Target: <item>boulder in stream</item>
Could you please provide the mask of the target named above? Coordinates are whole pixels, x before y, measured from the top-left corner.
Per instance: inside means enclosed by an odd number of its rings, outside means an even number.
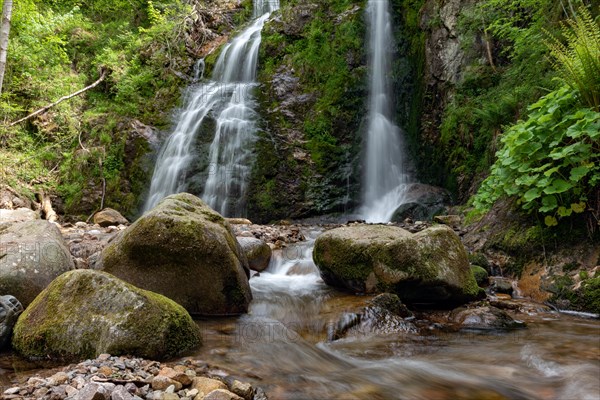
[[[185,192],[167,197],[116,237],[102,252],[100,269],[110,273],[138,287],[165,295],[183,306],[193,315],[233,315],[247,312],[251,296],[248,280],[249,272],[247,259],[226,220],[197,197]]]
[[[459,308],[452,311],[449,318],[452,323],[457,324],[459,328],[464,329],[488,330],[501,329],[510,329],[521,328],[526,325],[522,322],[515,320],[503,310],[492,306],[480,306],[482,307],[470,308]]]
[[[115,226],[122,225],[126,225],[130,222],[117,211],[111,208],[104,208],[104,209],[96,213],[93,218],[94,223],[102,227]]]
[[[441,225],[432,227],[415,234],[394,226],[374,225],[357,225],[338,228],[326,232],[317,238],[313,253],[313,258],[320,271],[322,277],[327,284],[359,293],[391,292],[397,294],[402,301],[409,303],[434,303],[445,306],[464,303],[485,295],[483,290],[479,288],[470,269],[467,254],[460,240],[450,227]]]
[[[401,222],[408,218],[415,220],[430,221],[437,215],[445,213],[447,205],[451,203],[451,196],[445,189],[429,185],[418,183],[414,183],[406,186],[403,197],[404,201],[394,212],[391,220],[394,222]]]
[[[75,270],[62,275],[51,283],[20,316],[14,330],[13,347],[25,357],[78,358],[93,358],[104,353],[119,355],[127,354],[158,359],[179,355],[200,345],[201,339],[199,329],[185,309],[164,296],[137,288],[107,273],[90,270]]]
[[[55,224],[42,220],[34,220],[30,221],[18,222],[0,229],[0,293],[13,295],[26,307],[33,301],[36,296],[58,276],[74,268],[74,264],[70,253],[59,230]]]
[[[261,272],[265,270],[268,266],[272,255],[272,251],[269,245],[262,240],[251,237],[236,237],[247,258],[249,264],[249,268],[254,271]]]
[[[12,335],[12,331],[18,317],[23,312],[23,306],[14,296],[8,295],[0,296],[0,350],[3,349],[6,344],[9,343]]]

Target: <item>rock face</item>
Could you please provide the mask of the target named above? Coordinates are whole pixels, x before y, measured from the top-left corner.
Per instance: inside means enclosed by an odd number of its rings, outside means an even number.
[[[13,210],[0,209],[0,224],[10,224],[18,222],[30,221],[34,220],[39,219],[39,214],[36,212],[28,208],[18,208]]]
[[[101,211],[97,212],[93,217],[94,223],[99,225],[102,227],[125,225],[130,222],[117,211],[111,208],[106,208]]]
[[[59,230],[55,225],[43,220],[35,220],[16,223],[4,228],[0,228],[0,293],[9,293],[13,295],[26,307],[33,301],[36,296],[58,276],[74,268],[72,259]]]
[[[93,358],[103,353],[118,354],[129,354],[153,358],[162,358],[175,356],[201,345],[201,338],[198,328],[189,315],[182,307],[163,296],[137,288],[120,280],[109,274],[90,270],[77,270],[63,274],[42,292],[20,317],[14,330],[13,345],[17,351],[28,357],[79,358]]]
[[[19,301],[13,296],[10,295],[0,296],[0,350],[9,342],[12,335],[12,330],[16,322],[18,317],[23,310],[23,307]]]
[[[418,183],[407,185],[405,193],[405,203],[400,206],[394,213],[392,217],[392,222],[401,222],[408,218],[413,220],[430,221],[437,215],[446,212],[446,206],[450,204],[451,198],[448,192],[442,188]]]
[[[268,244],[263,241],[262,240],[248,237],[237,237],[237,239],[248,260],[249,268],[260,273],[268,267],[272,255],[272,251]]]
[[[185,307],[191,314],[204,315],[223,315],[246,313],[251,296],[248,280],[248,262],[228,223],[200,199],[185,192],[164,198],[154,209],[148,212],[115,238],[102,252],[101,269],[141,288],[163,294]]]
[[[478,287],[471,272],[466,252],[457,235],[447,226],[435,226],[415,234],[393,226],[371,225],[358,225],[338,228],[328,231],[317,238],[313,253],[313,258],[327,284],[360,293],[372,293],[388,291],[395,293],[406,303],[424,303],[453,304],[469,301],[483,295],[483,291]]]

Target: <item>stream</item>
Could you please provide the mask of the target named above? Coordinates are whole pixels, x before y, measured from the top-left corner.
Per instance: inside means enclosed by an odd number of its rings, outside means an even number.
[[[248,315],[233,319],[199,322],[205,338],[205,346],[194,356],[250,379],[263,386],[271,399],[449,399],[545,399],[568,400],[600,399],[600,321],[546,311],[515,315],[528,324],[528,328],[507,332],[448,332],[432,329],[431,333],[379,335],[364,331],[333,342],[327,342],[327,328],[345,313],[359,310],[370,297],[345,294],[329,288],[321,281],[311,256],[313,242],[320,231],[315,229],[305,232],[307,241],[275,253],[268,269],[250,280],[254,298]]]

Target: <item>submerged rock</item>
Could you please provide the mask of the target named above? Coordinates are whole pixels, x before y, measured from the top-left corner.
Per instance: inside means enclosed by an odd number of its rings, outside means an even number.
[[[448,226],[435,226],[415,234],[410,233],[400,228],[380,225],[357,225],[334,229],[326,232],[317,238],[313,253],[313,258],[327,284],[360,293],[392,292],[408,303],[435,303],[446,306],[450,304],[459,304],[478,298],[484,294],[477,284],[469,266],[466,252],[457,235]]]
[[[53,224],[44,220],[36,220],[16,223],[0,231],[0,293],[9,293],[13,295],[26,307],[34,300],[36,296],[58,276],[74,268],[74,264],[59,229]]]
[[[93,218],[94,223],[102,227],[125,225],[130,222],[117,211],[111,208],[104,208],[104,209],[96,213]]]
[[[8,295],[0,296],[0,351],[10,340],[12,335],[12,331],[18,317],[23,312],[23,306],[14,296]]]
[[[236,237],[247,258],[249,267],[252,271],[262,272],[268,267],[272,255],[272,251],[268,244],[259,239],[248,237]]]
[[[117,236],[102,252],[101,269],[141,288],[165,295],[183,306],[192,314],[205,315],[225,315],[245,313],[252,298],[248,281],[249,272],[248,262],[228,223],[200,199],[190,194],[180,193],[166,198]]]
[[[49,285],[21,315],[14,329],[13,346],[18,352],[27,357],[76,358],[93,358],[103,353],[128,354],[159,359],[175,356],[201,345],[200,331],[184,308],[164,296],[134,287],[107,273],[89,270],[77,270],[63,274]]]
[[[505,312],[498,308],[491,306],[482,306],[484,307],[470,308],[458,308],[451,313],[449,318],[451,322],[457,324],[461,328],[488,330],[489,329],[512,329],[524,327],[524,323],[515,320]]]

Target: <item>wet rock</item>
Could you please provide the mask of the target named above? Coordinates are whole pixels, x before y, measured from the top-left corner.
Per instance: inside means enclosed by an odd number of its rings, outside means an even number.
[[[174,380],[166,376],[162,375],[157,375],[152,381],[152,389],[157,390],[165,390],[172,386],[176,389],[174,390],[180,390],[183,386],[181,383]]]
[[[232,225],[250,225],[253,223],[249,220],[244,218],[225,218],[228,223]]]
[[[22,314],[14,329],[13,345],[18,352],[29,357],[90,358],[103,353],[122,354],[132,354],[154,358],[171,357],[198,346],[201,340],[198,328],[189,315],[183,308],[166,297],[137,288],[106,273],[89,270],[77,270],[63,274],[49,285]]]
[[[461,328],[486,330],[495,329],[512,329],[524,327],[524,323],[515,320],[505,312],[493,306],[481,306],[483,307],[471,308],[459,308],[452,311],[449,318],[452,323],[456,324]]]
[[[117,236],[102,252],[101,269],[141,288],[163,294],[185,307],[190,313],[198,315],[227,315],[243,313],[247,311],[251,296],[248,280],[249,275],[248,262],[228,223],[200,199],[187,193],[180,193],[166,198]]]
[[[232,392],[246,400],[251,400],[253,397],[253,392],[254,392],[252,387],[249,383],[241,382],[238,380],[234,380],[232,383],[230,388]]]
[[[369,306],[376,308],[380,308],[400,317],[405,318],[413,316],[412,312],[403,304],[398,296],[394,294],[386,293],[378,295],[368,302]]]
[[[475,265],[471,265],[470,268],[473,274],[478,285],[482,287],[490,285],[489,284],[489,279],[488,272],[483,268],[479,266]]]
[[[104,208],[104,209],[96,213],[93,218],[94,223],[102,227],[125,225],[130,222],[117,211],[111,208]]]
[[[461,224],[461,217],[457,215],[438,215],[433,218],[434,222],[435,222],[450,226],[450,227],[455,228],[459,227]]]
[[[423,184],[416,183],[407,185],[404,196],[404,202],[394,213],[392,217],[392,222],[401,222],[408,218],[417,221],[431,221],[435,215],[444,213],[451,200],[450,194],[446,190],[441,188]]]
[[[42,290],[48,286],[56,277],[74,268],[74,263],[58,228],[52,223],[42,220],[35,220],[15,223],[4,230],[0,230],[0,289],[0,293],[9,293],[17,298],[22,304],[26,308]]]
[[[226,385],[222,382],[218,380],[204,377],[197,377],[193,379],[191,386],[192,389],[196,389],[198,392],[197,398],[199,395],[201,399],[206,395],[211,392],[218,389],[228,389]]]
[[[490,288],[493,293],[501,293],[505,294],[512,295],[513,291],[512,280],[507,278],[499,277],[490,277]]]
[[[269,265],[272,254],[271,248],[263,241],[259,239],[247,237],[238,237],[237,239],[248,260],[249,268],[254,271],[261,272],[265,270]]]
[[[14,296],[6,295],[4,296],[0,296],[0,349],[3,349],[9,342],[11,338],[13,329],[18,317],[23,312],[23,306]]]
[[[466,252],[457,235],[449,227],[441,225],[432,227],[415,234],[410,233],[398,227],[378,225],[353,225],[327,231],[317,238],[313,252],[313,258],[320,271],[322,278],[327,284],[360,293],[392,292],[398,295],[402,301],[409,303],[435,303],[446,306],[450,304],[459,304],[484,296],[483,291],[478,286],[470,270]]]

